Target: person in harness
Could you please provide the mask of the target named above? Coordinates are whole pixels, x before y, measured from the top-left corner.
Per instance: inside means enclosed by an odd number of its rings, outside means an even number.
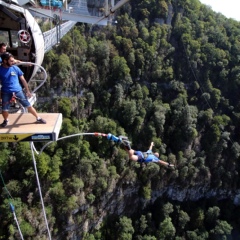
[[[2,108],[3,123],[1,124],[0,125],[2,128],[6,127],[9,123],[8,117],[9,115],[9,111],[11,100],[13,97],[18,99],[20,103],[21,103],[23,107],[27,108],[28,112],[32,114],[36,119],[36,123],[42,124],[46,124],[46,121],[40,117],[39,117],[37,112],[35,109],[28,100],[28,97],[31,97],[31,94],[29,90],[28,85],[23,75],[23,73],[18,66],[14,65],[15,61],[13,55],[7,52],[6,52],[1,55],[1,57],[3,62],[1,66],[0,67],[0,79],[2,87],[1,86]],[[26,93],[23,92],[23,89],[19,81],[19,78],[22,83],[25,89]]]
[[[159,159],[159,153],[157,152],[153,152],[152,149],[154,145],[154,142],[151,142],[151,143],[148,150],[145,152],[134,150],[131,147],[130,142],[127,137],[123,136],[121,136],[117,137],[111,134],[108,134],[107,138],[110,140],[111,140],[118,143],[122,143],[129,156],[129,159],[139,163],[146,163],[154,162],[164,166],[168,168],[175,168],[175,166],[174,165]]]

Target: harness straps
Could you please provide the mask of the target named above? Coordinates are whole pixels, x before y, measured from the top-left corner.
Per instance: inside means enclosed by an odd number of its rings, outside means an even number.
[[[141,163],[144,163],[150,153],[144,152],[142,152],[142,158],[137,160],[139,161],[137,162]]]
[[[12,93],[12,97],[10,101],[10,102],[14,102],[17,98],[15,94],[15,92]]]
[[[2,106],[6,105],[6,104],[13,103],[17,98],[15,94],[15,92],[13,92],[12,95],[11,99],[7,102],[6,102],[3,104],[2,102]]]
[[[147,158],[151,153],[145,152],[143,152],[143,157],[145,161]]]

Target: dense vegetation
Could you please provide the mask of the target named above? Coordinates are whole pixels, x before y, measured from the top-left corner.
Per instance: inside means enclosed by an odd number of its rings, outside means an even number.
[[[99,132],[126,135],[132,140],[132,148],[146,150],[151,141],[155,141],[155,149],[159,151],[162,159],[175,164],[176,170],[172,171],[154,164],[142,166],[129,161],[125,152],[121,147],[100,137],[76,137],[53,143],[46,148],[42,154],[36,156],[48,219],[52,235],[58,239],[73,239],[77,236],[83,239],[116,239],[123,240],[134,239],[141,240],[174,239],[200,240],[205,239],[239,239],[240,220],[240,206],[233,204],[233,198],[240,190],[239,165],[240,107],[239,97],[240,85],[240,23],[216,13],[196,0],[135,0],[127,4],[118,12],[116,25],[106,27],[90,26],[79,24],[67,35],[62,39],[60,45],[45,55],[44,65],[49,75],[47,84],[39,94],[45,102],[36,107],[47,112],[61,112],[64,118],[60,135],[64,136],[82,132]],[[25,239],[47,239],[37,188],[29,143],[10,144],[1,143],[0,166],[6,186],[1,190],[0,209],[0,239],[15,239],[18,233],[13,217],[9,209],[9,200],[14,204]],[[167,191],[178,188],[180,192],[189,191],[180,202]],[[163,189],[167,189],[164,194],[155,195]],[[194,191],[200,196],[189,196]],[[35,144],[38,150],[43,144]]]

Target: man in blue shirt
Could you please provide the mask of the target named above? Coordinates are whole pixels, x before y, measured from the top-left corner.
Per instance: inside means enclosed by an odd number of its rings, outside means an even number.
[[[27,97],[31,97],[31,94],[29,90],[28,85],[25,79],[21,70],[18,66],[14,65],[15,61],[13,55],[7,52],[1,55],[2,60],[2,64],[0,67],[0,79],[2,87],[1,91],[2,103],[2,115],[4,119],[3,124],[2,122],[1,127],[5,127],[7,126],[9,122],[8,117],[10,105],[11,100],[13,97],[19,100],[23,107],[27,108],[28,112],[29,112],[34,116],[36,117],[36,123],[46,124],[46,121],[39,117],[34,107],[32,107],[30,103],[27,98]],[[19,81],[20,80],[23,85],[26,93],[23,92],[22,87]]]
[[[108,139],[113,141],[115,142],[122,143],[125,147],[125,149],[128,153],[130,161],[131,160],[141,163],[148,163],[153,162],[158,163],[164,166],[169,168],[173,168],[175,167],[174,165],[167,162],[163,161],[159,159],[159,153],[157,152],[152,153],[152,147],[154,146],[154,142],[151,142],[151,144],[147,152],[137,151],[132,149],[130,143],[127,138],[128,137],[123,137],[121,136],[117,137],[111,134],[108,134],[107,137]]]
[[[127,144],[127,148],[124,149],[128,152],[128,154],[130,159],[137,162],[142,163],[147,163],[154,162],[162,165],[169,168],[174,168],[174,165],[167,162],[163,161],[159,159],[159,153],[157,152],[152,152],[152,147],[154,146],[154,142],[151,142],[149,149],[145,152],[133,150],[134,149],[129,149],[129,144]]]

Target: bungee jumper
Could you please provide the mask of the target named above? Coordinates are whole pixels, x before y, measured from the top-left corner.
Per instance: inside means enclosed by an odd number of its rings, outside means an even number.
[[[170,168],[174,169],[175,167],[175,165],[164,161],[159,159],[159,153],[157,152],[153,152],[152,149],[154,145],[154,142],[151,142],[151,143],[148,150],[145,152],[140,151],[138,150],[134,150],[131,148],[131,144],[127,137],[125,136],[121,136],[117,137],[109,133],[107,136],[107,139],[113,141],[117,143],[121,143],[124,145],[124,149],[125,149],[129,156],[129,159],[139,163],[146,163],[154,162],[164,166],[168,168]]]

